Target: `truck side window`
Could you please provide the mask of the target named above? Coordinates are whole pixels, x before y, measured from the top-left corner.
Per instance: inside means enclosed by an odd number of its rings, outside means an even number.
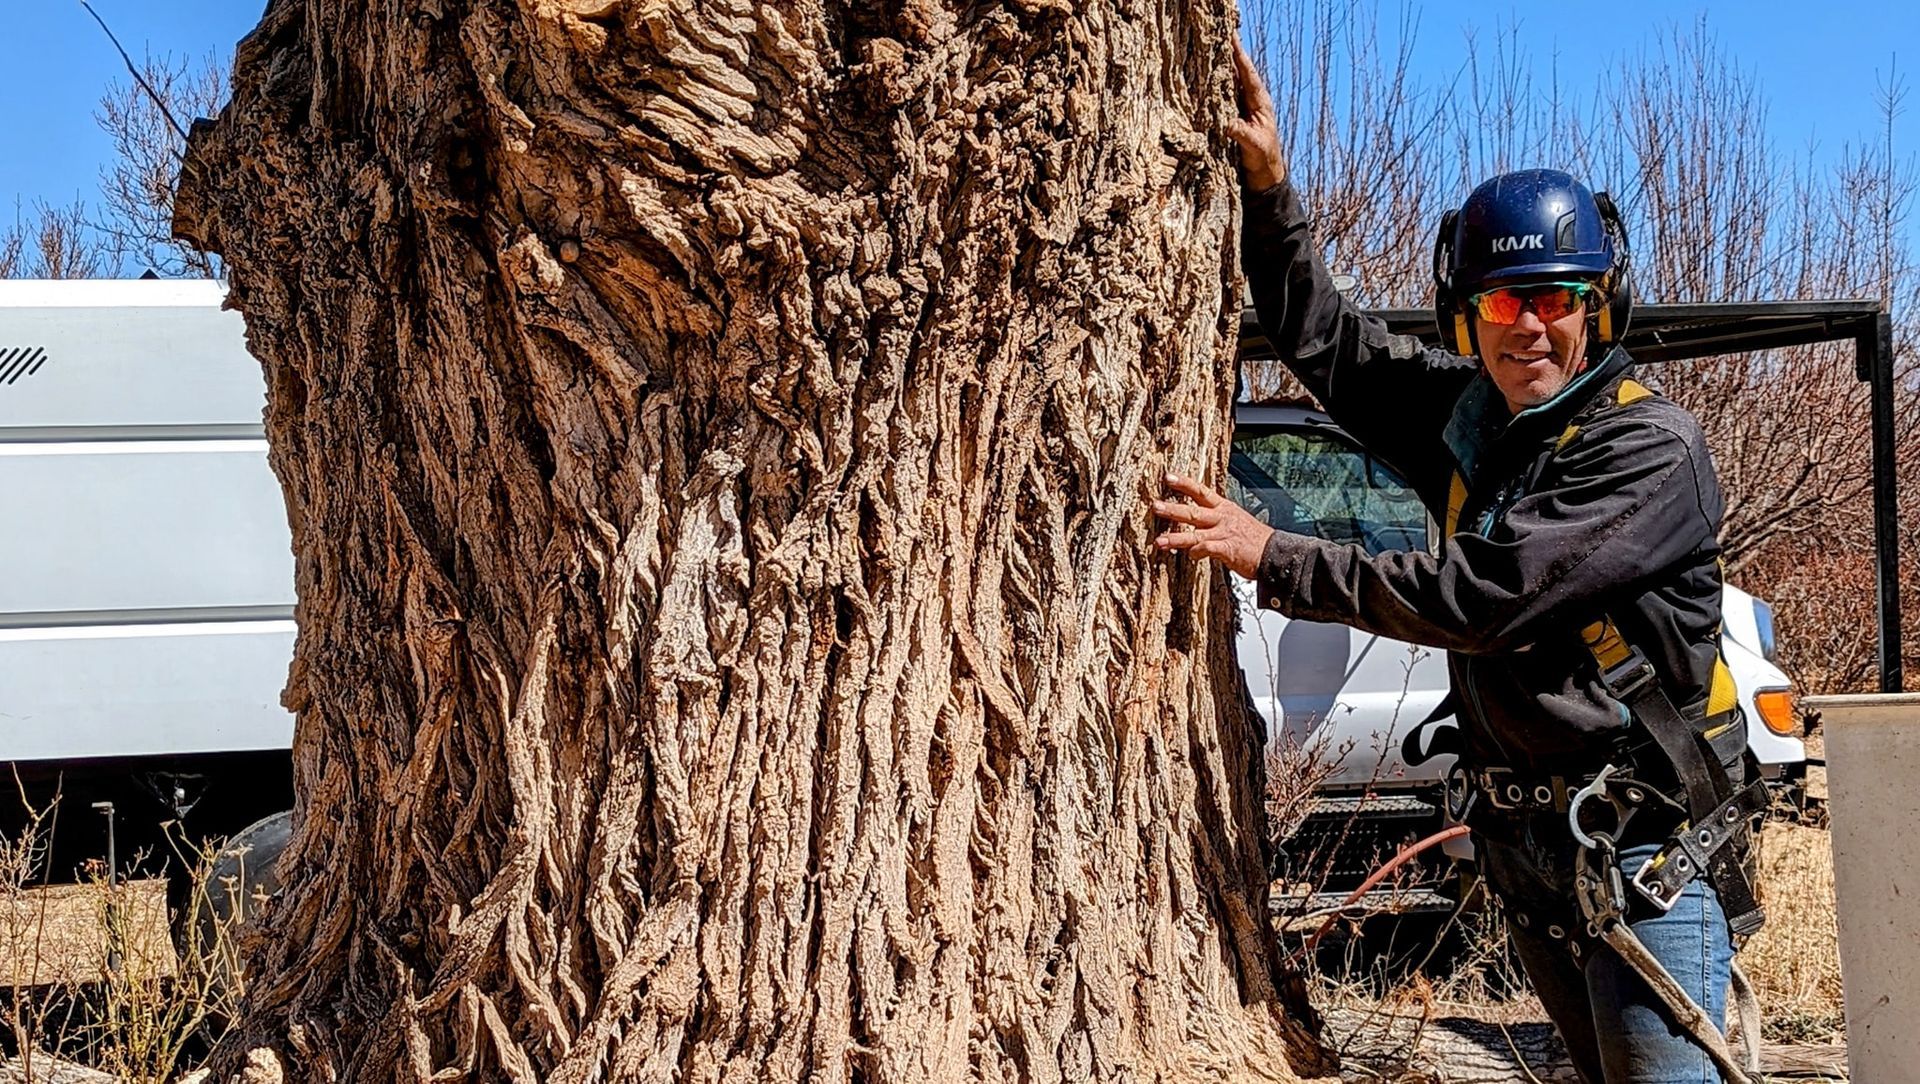
[[[1392,469],[1335,433],[1289,427],[1242,425],[1235,432],[1228,494],[1275,528],[1343,543],[1360,544],[1370,555],[1392,550],[1427,551],[1429,515],[1416,495]]]

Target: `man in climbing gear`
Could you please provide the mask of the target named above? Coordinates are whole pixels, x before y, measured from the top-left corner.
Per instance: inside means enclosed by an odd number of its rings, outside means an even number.
[[[1448,801],[1474,831],[1482,873],[1507,915],[1512,942],[1583,1078],[1596,1084],[1746,1080],[1719,1034],[1735,941],[1761,924],[1747,865],[1751,824],[1767,797],[1746,756],[1745,724],[1718,649],[1722,579],[1716,538],[1723,502],[1700,427],[1686,411],[1642,386],[1619,343],[1632,312],[1631,267],[1626,233],[1612,202],[1561,171],[1531,170],[1491,178],[1441,221],[1435,252],[1436,319],[1447,349],[1428,348],[1359,313],[1333,286],[1286,173],[1271,101],[1243,50],[1237,57],[1244,118],[1232,123],[1245,179],[1243,254],[1255,306],[1272,347],[1339,424],[1409,481],[1445,529],[1434,552],[1369,555],[1362,548],[1274,530],[1197,480],[1168,477],[1182,501],[1156,500],[1153,511],[1176,526],[1155,539],[1159,548],[1217,560],[1257,583],[1261,602],[1297,619],[1335,622],[1448,651],[1459,754]],[[1435,754],[1414,736],[1409,759]]]

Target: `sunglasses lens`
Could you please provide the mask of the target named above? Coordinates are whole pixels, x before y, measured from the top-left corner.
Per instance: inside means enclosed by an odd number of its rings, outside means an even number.
[[[1473,299],[1481,319],[1489,323],[1509,325],[1517,321],[1523,308],[1531,308],[1543,322],[1552,322],[1583,309],[1592,287],[1583,283],[1501,288],[1483,293]]]
[[[1514,323],[1520,315],[1523,299],[1518,291],[1511,289],[1498,289],[1479,295],[1476,299],[1479,315],[1482,320],[1492,323],[1505,325]]]
[[[1582,309],[1584,291],[1565,286],[1542,287],[1533,294],[1531,300],[1535,312],[1546,322],[1552,322]]]

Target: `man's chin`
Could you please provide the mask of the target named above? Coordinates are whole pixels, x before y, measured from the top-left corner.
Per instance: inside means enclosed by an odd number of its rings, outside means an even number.
[[[1520,409],[1529,409],[1547,404],[1560,394],[1565,388],[1565,383],[1549,384],[1538,382],[1530,382],[1520,388],[1508,401]]]

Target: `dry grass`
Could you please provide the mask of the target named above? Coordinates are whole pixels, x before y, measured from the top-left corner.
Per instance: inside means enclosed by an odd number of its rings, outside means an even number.
[[[1768,823],[1759,845],[1759,894],[1768,914],[1768,925],[1741,950],[1740,961],[1753,981],[1761,1003],[1767,1039],[1784,1042],[1837,1042],[1844,1025],[1830,837],[1826,831],[1788,823]]]
[[[103,867],[79,884],[48,885],[46,863],[53,824],[52,809],[28,806],[26,827],[14,838],[0,838],[0,1084],[109,1079],[124,1084],[165,1084],[178,1078],[222,1033],[245,986],[232,963],[232,922],[213,918],[208,936],[193,936],[178,952],[170,934],[165,881],[108,878]],[[207,890],[213,854],[182,851],[182,860],[194,863],[196,897]]]

